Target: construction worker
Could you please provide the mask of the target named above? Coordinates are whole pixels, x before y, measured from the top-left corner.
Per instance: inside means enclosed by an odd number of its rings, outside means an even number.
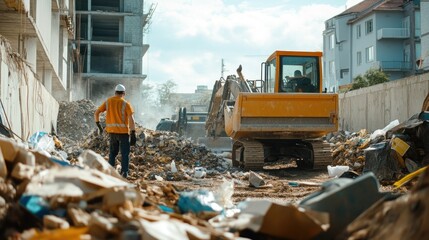
[[[115,159],[119,152],[119,147],[120,149],[122,158],[121,165],[121,175],[126,178],[128,175],[130,146],[134,146],[136,142],[135,123],[133,115],[134,112],[132,106],[124,99],[125,93],[125,86],[119,83],[115,88],[115,95],[109,98],[99,106],[94,115],[96,123],[101,135],[103,131],[101,124],[100,126],[99,117],[100,113],[106,111],[106,131],[110,136],[109,159],[110,165],[115,166]]]

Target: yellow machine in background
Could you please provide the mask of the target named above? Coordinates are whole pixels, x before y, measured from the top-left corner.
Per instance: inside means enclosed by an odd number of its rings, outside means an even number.
[[[299,168],[317,168],[331,164],[332,159],[329,149],[329,145],[318,139],[327,133],[337,131],[338,127],[338,94],[322,93],[322,77],[321,52],[275,51],[261,66],[261,80],[245,80],[241,72],[241,66],[237,69],[238,77],[232,75],[217,81],[214,86],[206,126],[206,134],[215,138],[225,134],[233,139],[232,153],[234,166],[240,165],[247,169],[261,169],[266,162],[290,159],[295,159]]]

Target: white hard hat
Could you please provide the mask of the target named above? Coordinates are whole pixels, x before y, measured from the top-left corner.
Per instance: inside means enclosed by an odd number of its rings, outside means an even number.
[[[115,91],[124,92],[125,92],[125,86],[121,84],[118,84],[117,86],[116,84]]]

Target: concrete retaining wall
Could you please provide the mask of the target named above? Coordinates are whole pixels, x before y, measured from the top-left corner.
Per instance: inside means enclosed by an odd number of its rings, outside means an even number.
[[[339,104],[340,110],[339,117],[340,129],[354,132],[364,128],[369,131],[373,131],[379,129],[384,128],[387,124],[396,119],[402,122],[408,119],[413,115],[420,112],[422,107],[423,102],[429,91],[429,73],[414,76],[390,82],[348,92],[339,95]]]
[[[11,128],[12,131],[21,138],[25,140],[35,132],[40,131],[51,132],[52,125],[56,130],[57,117],[59,108],[59,104],[40,82],[36,78],[34,73],[27,63],[24,62],[16,53],[12,52],[11,48],[6,40],[0,36],[0,97],[2,108],[0,104],[0,114],[4,125]]]

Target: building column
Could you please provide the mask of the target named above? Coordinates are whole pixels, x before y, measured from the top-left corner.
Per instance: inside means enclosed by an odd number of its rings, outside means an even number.
[[[52,94],[52,70],[44,69],[43,72],[43,84],[48,91],[48,92]]]
[[[37,63],[37,38],[33,37],[28,37],[27,35],[24,40],[24,48],[26,56],[25,55],[25,60],[27,61],[34,71],[36,71]]]

